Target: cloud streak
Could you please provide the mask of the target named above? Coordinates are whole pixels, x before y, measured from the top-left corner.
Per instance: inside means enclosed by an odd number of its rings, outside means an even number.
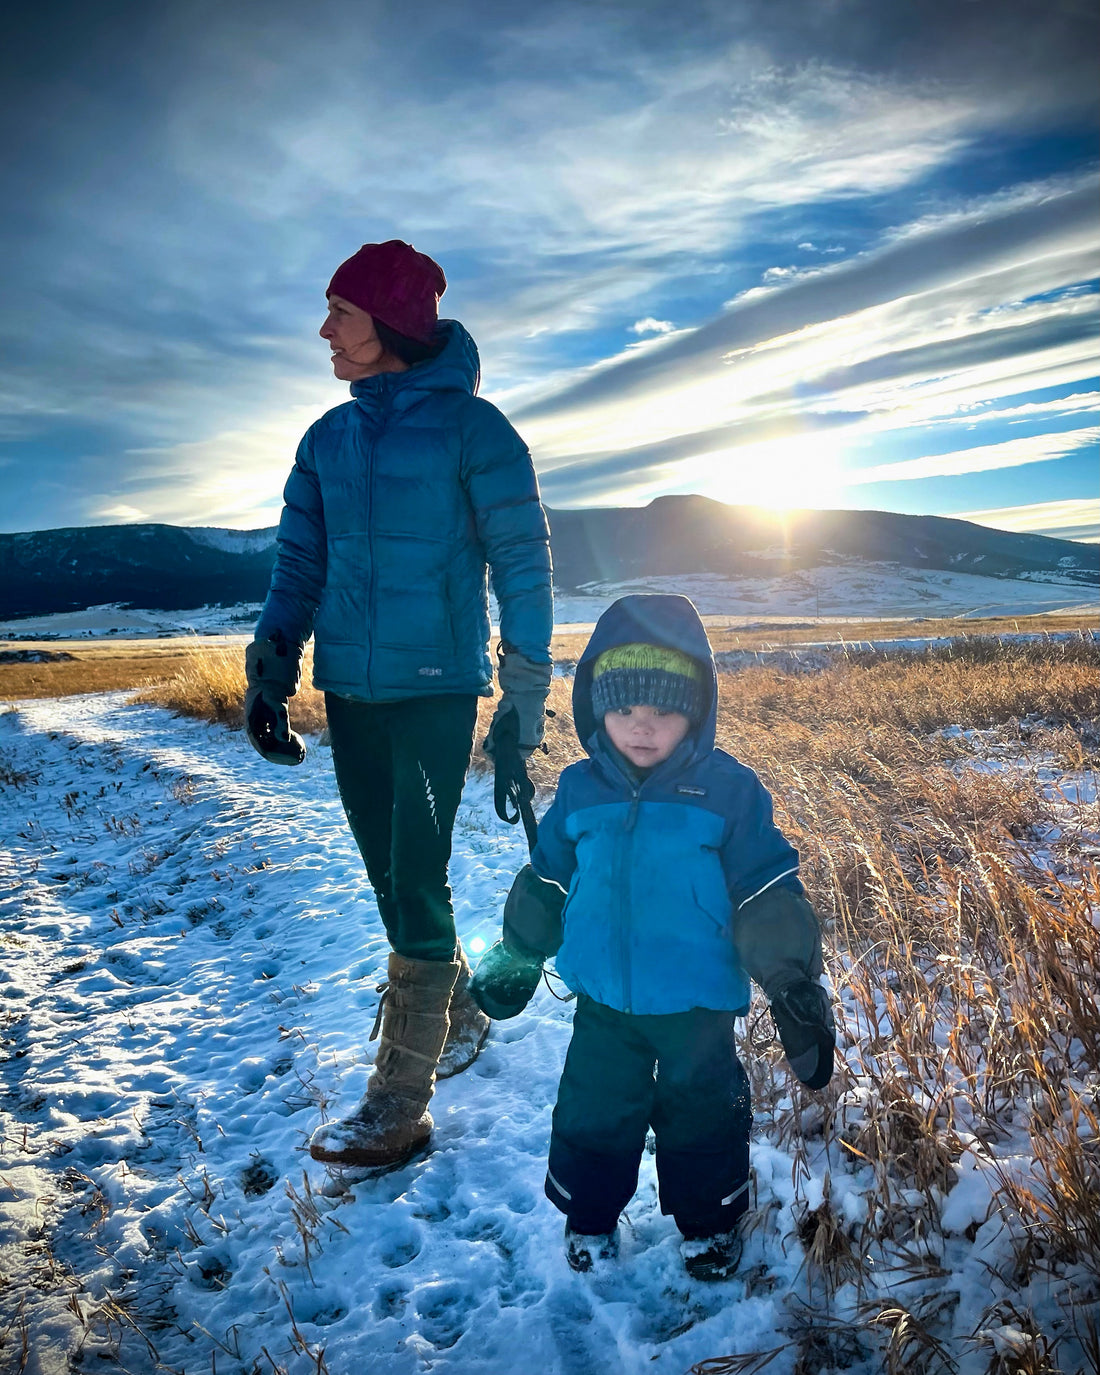
[[[1033,533],[1093,543],[1100,542],[1100,497],[1081,498],[1033,503],[1018,506],[954,513],[957,518],[996,528],[1025,533]]]
[[[690,484],[729,500],[760,500],[758,465],[774,458],[783,437],[819,448],[826,430],[833,460],[839,438],[862,448],[921,425],[965,422],[994,434],[995,427],[1062,416],[1060,427],[1096,408],[1094,391],[1061,401],[1003,405],[1001,398],[1040,387],[1078,382],[1093,372],[1095,355],[1095,296],[1079,288],[1096,270],[1097,233],[1091,184],[1045,187],[1038,195],[1003,197],[919,225],[846,262],[814,271],[777,286],[746,292],[709,323],[592,371],[517,413],[555,496],[575,483],[588,501],[608,500],[616,490],[640,499]],[[1041,435],[970,446],[949,456],[928,455],[903,463],[882,462],[859,469],[833,461],[834,496],[848,486],[1003,469],[1066,454],[1088,441]],[[780,471],[798,477],[788,462]]]
[[[1093,449],[1100,440],[1100,425],[1066,433],[1042,434],[898,462],[870,466],[846,475],[847,486],[955,476],[1056,460],[1082,449]]]

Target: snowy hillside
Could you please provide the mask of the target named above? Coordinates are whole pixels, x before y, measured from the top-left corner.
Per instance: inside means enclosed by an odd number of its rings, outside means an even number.
[[[589,622],[617,597],[633,591],[679,592],[690,597],[702,614],[736,617],[771,616],[828,617],[916,617],[1029,615],[1068,609],[1086,609],[1097,605],[1097,590],[1081,584],[1048,580],[992,578],[969,573],[952,573],[857,560],[768,578],[729,578],[705,574],[647,579],[619,584],[590,584],[574,593],[558,594],[554,607],[559,622]]]
[[[559,625],[590,624],[619,596],[635,591],[678,592],[690,596],[703,615],[755,619],[796,616],[802,619],[869,617],[890,619],[959,616],[1021,616],[1065,610],[1087,610],[1097,607],[1097,590],[1073,581],[995,578],[854,561],[825,568],[797,571],[776,577],[723,577],[711,574],[645,578],[623,583],[593,583],[573,592],[556,592],[554,617]],[[0,638],[49,638],[248,633],[259,615],[260,602],[225,607],[209,606],[187,611],[162,612],[124,608],[111,604],[79,611],[0,622]]]
[[[611,584],[672,578],[731,586],[734,600],[775,596],[803,601],[805,587],[833,602],[856,594],[862,613],[869,589],[859,586],[861,571],[874,583],[898,575],[911,585],[904,589],[905,606],[936,602],[958,575],[977,577],[981,601],[1008,604],[1017,593],[1010,585],[994,592],[993,584],[1032,579],[1067,586],[1062,605],[1096,598],[1100,580],[1100,551],[1090,544],[993,529],[957,519],[873,511],[807,511],[778,513],[731,506],[700,496],[663,496],[640,508],[547,509],[556,585],[570,593],[597,582]],[[0,534],[0,619],[45,616],[111,604],[171,612],[179,622],[197,605],[259,602],[267,593],[276,549],[274,528],[246,531],[201,527],[136,524]],[[849,608],[838,603],[821,614],[848,614]]]

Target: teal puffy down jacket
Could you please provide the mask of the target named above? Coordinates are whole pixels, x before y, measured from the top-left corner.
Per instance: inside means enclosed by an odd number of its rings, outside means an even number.
[[[313,683],[318,688],[369,702],[461,692],[491,695],[487,571],[499,604],[501,637],[533,662],[548,663],[553,619],[549,535],[529,451],[500,411],[475,395],[480,373],[476,345],[457,321],[440,321],[445,345],[437,356],[404,372],[383,374],[352,383],[353,400],[326,413],[305,433],[285,489],[277,552],[269,593],[255,633],[258,639],[284,638],[297,648],[315,634]]]

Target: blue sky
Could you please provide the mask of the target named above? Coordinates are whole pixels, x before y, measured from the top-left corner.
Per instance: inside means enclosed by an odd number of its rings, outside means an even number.
[[[316,334],[332,269],[363,242],[401,236],[441,261],[450,282],[441,310],[467,324],[482,350],[483,393],[502,407],[531,445],[549,506],[637,505],[668,492],[698,492],[735,504],[872,508],[963,516],[1000,527],[1100,539],[1097,294],[1100,269],[1095,6],[1084,0],[683,0],[679,3],[328,3],[104,2],[15,8],[0,71],[5,161],[0,173],[0,530],[145,520],[245,528],[273,524],[298,436],[319,413],[347,397]]]

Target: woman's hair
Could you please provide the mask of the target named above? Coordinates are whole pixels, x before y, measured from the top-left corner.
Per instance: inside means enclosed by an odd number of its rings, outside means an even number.
[[[410,367],[436,356],[442,346],[439,342],[424,343],[398,332],[375,318],[374,325],[377,336],[386,351],[395,356]]]

